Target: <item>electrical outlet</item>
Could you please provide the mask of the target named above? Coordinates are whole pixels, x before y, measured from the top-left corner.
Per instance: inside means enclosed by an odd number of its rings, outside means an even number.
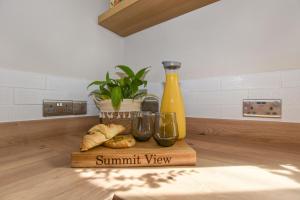
[[[73,103],[72,101],[62,100],[44,100],[43,103],[43,115],[44,117],[51,116],[57,116],[68,115],[72,115],[73,113]]]
[[[85,101],[73,101],[73,113],[74,115],[78,115],[87,114],[87,102]]]
[[[280,99],[247,99],[243,100],[243,116],[248,117],[258,117],[277,118],[281,118],[282,112],[282,104]]]

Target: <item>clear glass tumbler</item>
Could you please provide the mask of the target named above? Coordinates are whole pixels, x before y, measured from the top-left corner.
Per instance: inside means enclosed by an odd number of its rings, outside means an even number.
[[[154,138],[159,145],[162,146],[166,147],[174,145],[176,141],[178,138],[178,127],[176,117],[176,113],[174,112],[168,112],[166,113],[159,113],[155,114],[155,127]]]
[[[141,142],[147,141],[153,136],[154,130],[154,114],[151,113],[153,112],[136,112],[132,113],[132,134],[137,141],[143,141]]]

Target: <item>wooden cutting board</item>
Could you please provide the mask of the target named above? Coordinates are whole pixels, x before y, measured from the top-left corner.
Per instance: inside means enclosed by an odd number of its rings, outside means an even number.
[[[177,141],[174,146],[168,147],[162,147],[156,144],[156,142],[152,139],[147,142],[137,142],[135,146],[130,148],[122,149],[113,149],[101,146],[95,148],[85,152],[73,152],[71,155],[71,167],[79,167],[81,168],[86,167],[108,168],[106,167],[152,167],[175,166],[190,166],[196,164],[196,151],[189,146],[185,141]]]

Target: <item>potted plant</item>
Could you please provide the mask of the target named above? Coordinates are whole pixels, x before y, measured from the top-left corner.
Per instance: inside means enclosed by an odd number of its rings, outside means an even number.
[[[142,98],[146,95],[146,91],[139,90],[142,85],[144,88],[147,86],[147,82],[144,78],[149,71],[149,67],[144,68],[135,73],[130,67],[123,65],[119,65],[115,67],[122,71],[117,73],[119,78],[114,79],[110,77],[109,72],[106,73],[105,80],[96,80],[89,84],[88,88],[92,86],[96,86],[99,88],[89,93],[93,98],[96,105],[100,111],[100,118],[103,123],[116,123],[124,125],[128,133],[131,129],[131,124],[130,122],[131,112],[137,112],[141,110],[141,106]]]

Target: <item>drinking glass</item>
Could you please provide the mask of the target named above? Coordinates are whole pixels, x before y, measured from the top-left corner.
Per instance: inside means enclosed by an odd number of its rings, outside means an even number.
[[[136,140],[141,141],[147,141],[153,136],[154,130],[154,114],[151,113],[153,112],[133,112],[132,115],[132,134]]]
[[[156,113],[155,116],[155,127],[154,138],[159,145],[162,146],[166,147],[174,145],[178,138],[178,127],[176,117],[176,113],[174,112],[168,112],[164,113]]]

